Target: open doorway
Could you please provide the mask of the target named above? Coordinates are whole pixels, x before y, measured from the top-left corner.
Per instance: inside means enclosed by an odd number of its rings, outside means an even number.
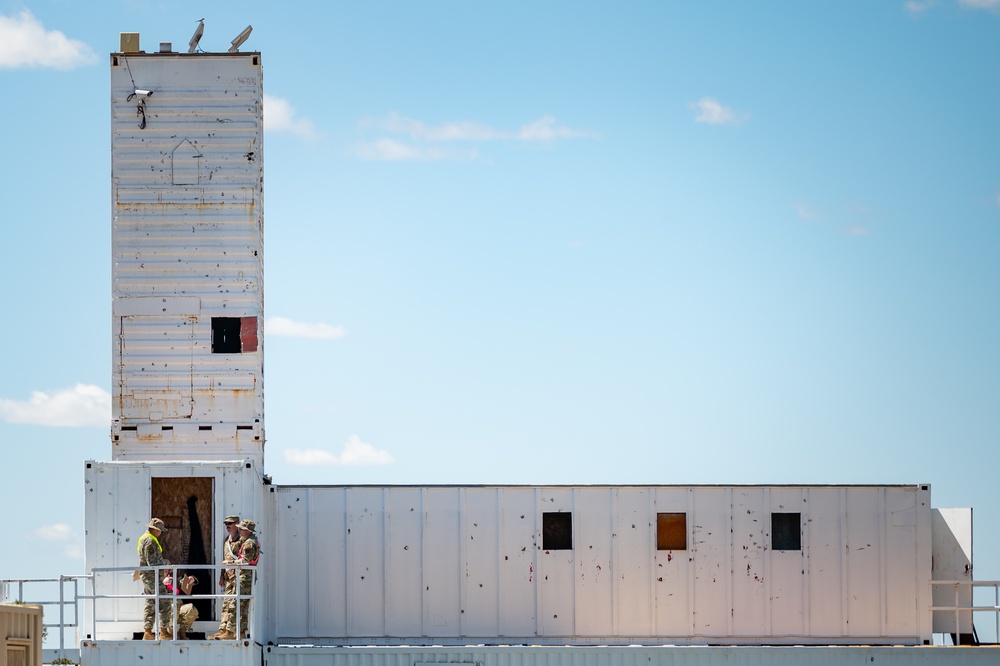
[[[168,531],[162,542],[165,558],[173,564],[214,564],[212,532],[215,520],[213,511],[214,479],[210,477],[167,477],[163,478],[152,478],[151,491],[151,516],[162,518]],[[215,576],[208,570],[191,570],[198,581],[191,594],[212,595],[215,591]],[[212,599],[197,599],[193,602],[199,613],[199,620],[216,620]]]

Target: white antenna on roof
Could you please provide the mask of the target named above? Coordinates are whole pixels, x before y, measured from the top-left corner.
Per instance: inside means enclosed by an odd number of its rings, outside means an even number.
[[[188,53],[194,53],[197,48],[204,31],[204,18],[198,19],[199,24],[189,42],[189,48]]]
[[[238,48],[247,40],[252,30],[252,25],[249,25],[231,41],[231,47],[227,50],[230,52],[238,52]]]

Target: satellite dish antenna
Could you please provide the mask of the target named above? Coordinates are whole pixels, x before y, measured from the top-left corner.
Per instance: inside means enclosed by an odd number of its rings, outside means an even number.
[[[204,17],[198,20],[199,24],[189,42],[189,48],[188,53],[194,53],[197,48],[204,31]]]
[[[249,25],[231,41],[231,47],[227,50],[231,53],[234,52],[238,52],[238,48],[247,40],[252,30],[252,25]]]

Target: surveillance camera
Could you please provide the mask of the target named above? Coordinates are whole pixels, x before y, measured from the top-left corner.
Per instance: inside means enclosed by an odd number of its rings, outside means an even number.
[[[151,96],[153,94],[152,91],[141,89],[135,89],[134,93],[138,96],[147,97]]]

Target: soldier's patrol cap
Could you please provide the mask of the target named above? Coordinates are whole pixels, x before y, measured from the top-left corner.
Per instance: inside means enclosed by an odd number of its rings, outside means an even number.
[[[239,523],[239,529],[243,530],[247,530],[252,533],[255,533],[256,524],[254,521],[245,519]]]
[[[224,520],[224,524],[228,525],[231,524],[238,524],[240,521],[240,517],[235,515],[228,515]]]
[[[163,520],[159,518],[152,518],[148,524],[147,523],[147,528],[156,529],[162,532],[166,532],[167,530]]]

